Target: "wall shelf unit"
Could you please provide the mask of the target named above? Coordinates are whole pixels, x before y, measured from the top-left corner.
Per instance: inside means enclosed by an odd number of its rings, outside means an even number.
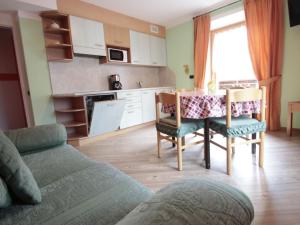
[[[73,57],[73,50],[71,34],[70,27],[69,15],[57,12],[58,11],[48,11],[41,13],[41,15],[45,39],[46,51],[47,53],[48,61],[57,61],[68,62],[72,61]]]
[[[88,123],[86,106],[85,97],[83,96],[53,96],[54,104],[57,122],[62,124],[66,127],[68,136],[68,142],[75,145],[80,139],[88,137]]]

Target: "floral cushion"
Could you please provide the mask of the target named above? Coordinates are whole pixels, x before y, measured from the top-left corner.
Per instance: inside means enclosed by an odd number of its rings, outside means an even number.
[[[231,127],[227,129],[226,123],[226,119],[225,117],[219,118],[211,118],[209,124],[210,129],[211,129],[221,134],[226,137],[237,137],[249,134],[260,132],[262,132],[266,130],[266,124],[265,122],[261,122],[255,119],[250,118],[245,116],[240,116],[242,117],[233,117],[231,121]]]
[[[204,124],[203,120],[197,119],[182,119],[180,128],[178,128],[170,123],[156,123],[156,127],[159,132],[166,134],[173,137],[183,137],[188,134],[195,132],[200,129],[204,128]],[[168,117],[167,120],[172,121],[172,119],[175,123],[176,119],[177,118],[173,117]]]

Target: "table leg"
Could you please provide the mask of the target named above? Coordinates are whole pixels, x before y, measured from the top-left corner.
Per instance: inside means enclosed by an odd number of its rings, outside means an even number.
[[[252,144],[251,148],[252,146],[252,154],[256,154],[256,144]],[[253,132],[252,137],[253,140],[257,138],[257,134],[255,132],[254,134]],[[251,117],[256,119],[257,118],[257,114],[255,113],[254,113],[251,115],[253,116]]]
[[[173,149],[176,145],[175,143],[172,143],[172,144]],[[172,140],[175,141],[175,137],[172,137]]]
[[[252,149],[252,154],[256,154],[256,144],[253,144],[251,145]],[[258,134],[254,133],[253,132],[252,137],[253,140],[256,139],[257,135]]]
[[[293,118],[292,107],[290,103],[288,106],[288,114],[287,129],[287,134],[288,136],[292,136],[292,124]]]
[[[204,155],[205,159],[206,169],[210,169],[210,141],[209,124],[209,120],[207,117],[204,121]]]

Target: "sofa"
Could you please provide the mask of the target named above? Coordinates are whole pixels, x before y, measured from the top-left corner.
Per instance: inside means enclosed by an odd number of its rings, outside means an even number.
[[[237,189],[222,183],[208,179],[194,178],[185,179],[172,184],[155,193],[135,180],[107,163],[94,161],[82,154],[76,149],[66,143],[67,137],[66,131],[63,125],[53,124],[24,129],[5,131],[4,135],[14,144],[24,162],[31,172],[37,184],[41,194],[41,202],[34,204],[25,204],[17,199],[8,187],[8,192],[12,198],[11,204],[0,208],[0,225],[114,225],[153,225],[164,224],[173,225],[188,224],[192,225],[211,224],[246,225],[251,223],[254,217],[254,212],[252,204],[246,195]],[[2,141],[0,137],[0,150]],[[5,198],[0,193],[0,198]],[[5,179],[0,180],[5,183]]]

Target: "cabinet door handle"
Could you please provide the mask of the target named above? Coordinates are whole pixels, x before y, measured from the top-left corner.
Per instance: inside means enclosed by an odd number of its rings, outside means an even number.
[[[153,62],[153,64],[157,64],[157,62]]]
[[[97,44],[96,42],[95,46],[103,47],[103,45],[101,44]]]
[[[138,63],[140,61],[136,60],[133,60],[134,63]]]

